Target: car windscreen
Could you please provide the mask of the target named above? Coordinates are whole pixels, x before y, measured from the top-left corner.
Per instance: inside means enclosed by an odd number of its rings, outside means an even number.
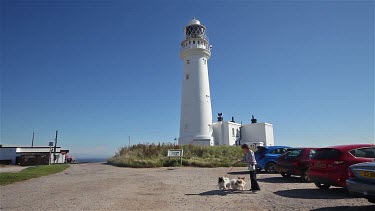
[[[322,149],[317,149],[315,155],[311,158],[316,159],[321,159],[319,160],[328,159],[334,159],[339,157],[341,153],[339,150],[330,148],[324,148]]]
[[[263,147],[259,147],[255,153],[255,154],[259,154],[264,153],[267,149]]]

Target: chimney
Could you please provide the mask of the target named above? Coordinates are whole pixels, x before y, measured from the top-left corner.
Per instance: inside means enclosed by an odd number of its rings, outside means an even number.
[[[234,117],[231,118],[233,119],[229,122],[231,122],[235,123]]]
[[[257,123],[257,119],[254,118],[254,115],[252,115],[251,123],[254,124],[252,123]]]
[[[218,122],[224,121],[223,120],[222,113],[218,113],[218,117],[217,118]]]

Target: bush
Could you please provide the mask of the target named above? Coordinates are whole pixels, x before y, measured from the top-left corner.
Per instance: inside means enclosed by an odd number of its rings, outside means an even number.
[[[183,153],[182,166],[205,167],[219,167],[242,166],[247,166],[243,163],[237,164],[234,162],[243,157],[243,152],[241,148],[237,146],[208,146],[190,145],[163,144],[139,144],[128,147],[121,147],[114,157],[110,158],[107,162],[109,164],[122,167],[145,168],[162,167],[181,166],[180,159],[178,158],[168,158],[167,155],[169,149],[183,149]]]

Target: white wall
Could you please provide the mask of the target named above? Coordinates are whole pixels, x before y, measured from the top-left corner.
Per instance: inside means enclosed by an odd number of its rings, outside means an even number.
[[[56,152],[57,160],[56,158],[56,163],[63,164],[61,163],[65,163],[65,159],[66,155],[65,154],[57,153]],[[51,158],[50,156],[51,162],[51,164],[55,163],[54,160],[54,155],[55,154],[51,153]]]
[[[183,82],[181,104],[180,128],[179,144],[189,144],[196,139],[210,139],[212,136],[212,115],[210,93],[207,62],[208,57],[202,53],[196,52],[198,55],[185,54],[183,59],[184,65]]]
[[[229,146],[235,145],[236,140],[239,138],[239,130],[241,126],[239,123],[227,122],[225,122],[226,128],[225,126],[226,133],[226,137],[224,139],[224,145],[231,145]]]
[[[217,122],[213,123],[213,133],[214,141],[215,145],[235,145],[236,140],[239,138],[239,128],[242,126],[238,123],[234,123],[229,121],[220,121],[222,122]],[[234,129],[234,134],[233,132]]]
[[[272,124],[266,123],[254,123],[252,124],[243,125],[242,128],[242,138],[241,142],[244,143],[259,143],[263,142],[265,147],[266,146],[273,146],[274,144],[273,128]]]
[[[274,134],[273,125],[271,124],[265,123],[266,134],[267,146],[273,146],[275,145],[274,140]]]
[[[42,152],[46,153],[50,152],[50,148],[52,152],[54,149],[54,147],[49,148],[47,147],[29,147],[25,148],[21,147],[17,147],[17,153],[44,153]],[[59,153],[61,149],[61,147],[56,147],[56,153]]]
[[[217,122],[213,123],[213,131],[214,145],[223,145],[221,144],[222,142],[222,121]]]

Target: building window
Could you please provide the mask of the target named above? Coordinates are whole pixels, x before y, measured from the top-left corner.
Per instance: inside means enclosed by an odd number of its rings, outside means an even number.
[[[187,60],[187,64],[190,64],[190,60]]]
[[[235,137],[235,130],[236,129],[232,128],[232,136]]]
[[[189,74],[186,74],[185,77],[186,80],[190,79],[189,78]]]
[[[200,43],[200,41],[196,41],[198,42],[199,45]]]
[[[189,41],[189,44],[191,44],[191,41]]]
[[[195,41],[193,41],[193,44],[195,44]]]

